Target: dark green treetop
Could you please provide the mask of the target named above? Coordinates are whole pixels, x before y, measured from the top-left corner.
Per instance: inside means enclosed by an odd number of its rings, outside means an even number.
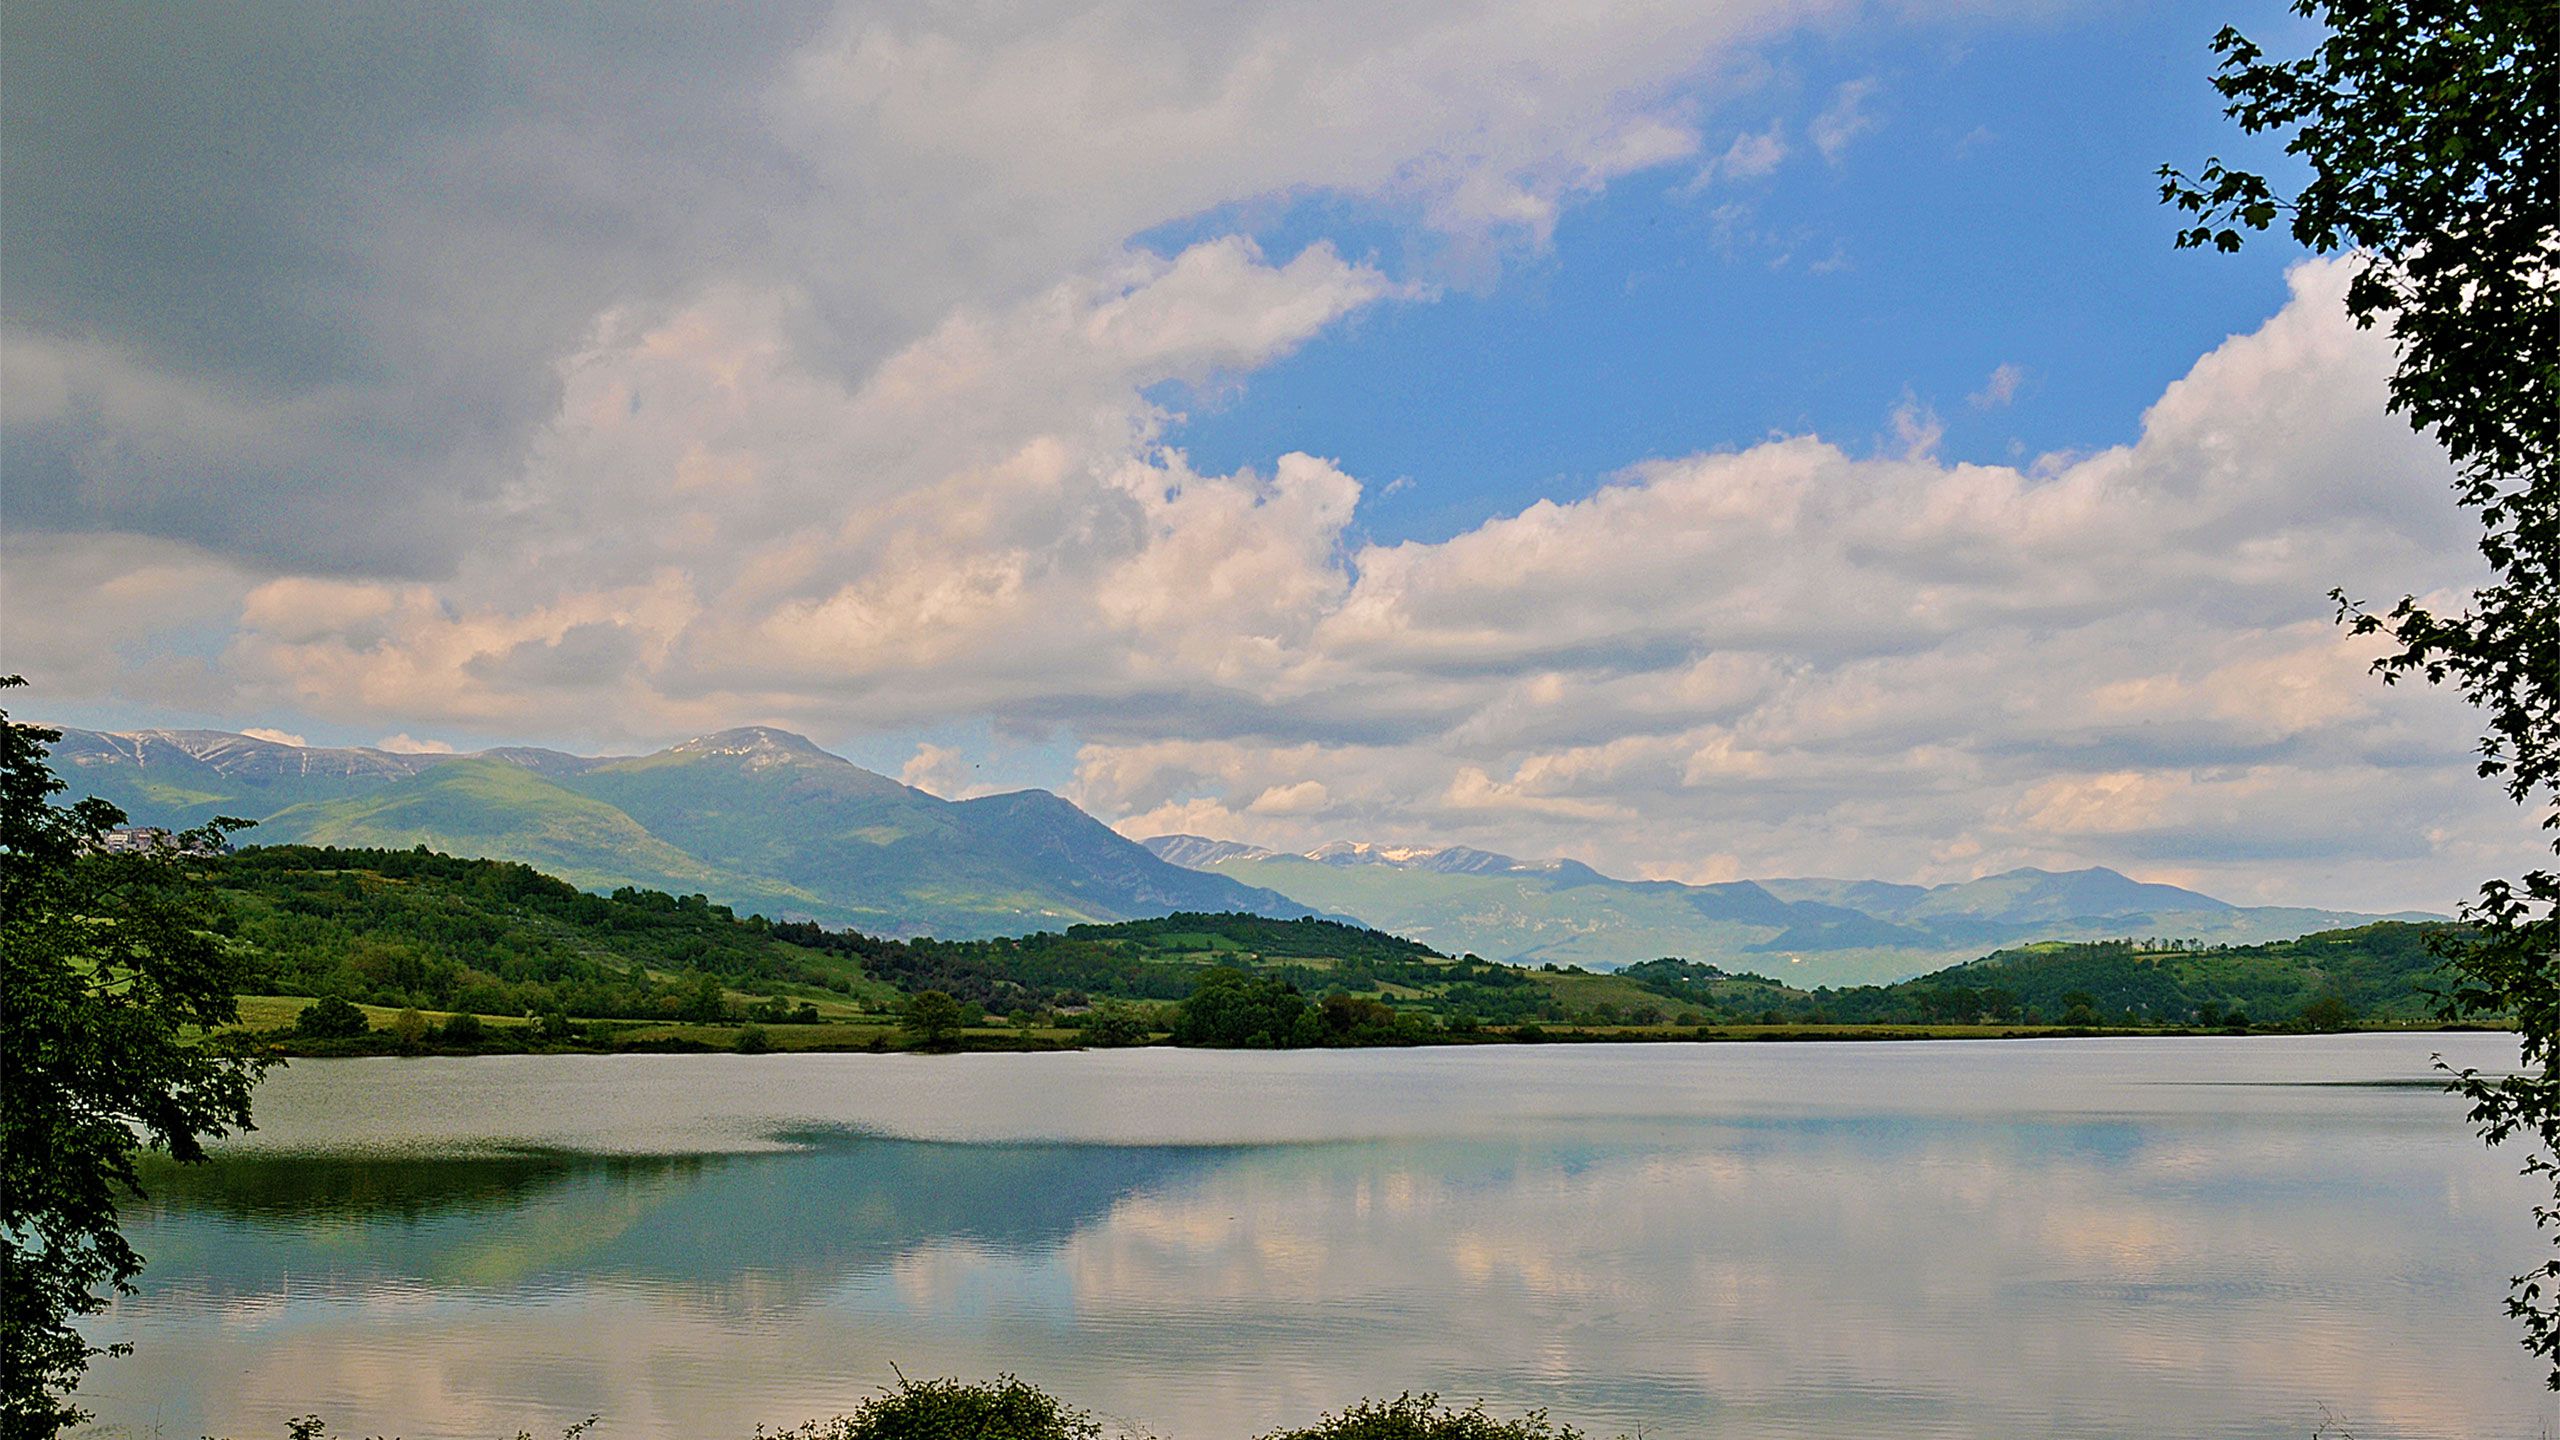
[[[332,1039],[362,1035],[370,1029],[370,1022],[361,1009],[341,996],[328,996],[303,1009],[297,1016],[293,1027],[296,1034],[312,1038]]]
[[[215,933],[205,893],[189,874],[190,855],[221,843],[221,821],[153,848],[108,852],[106,834],[125,818],[105,802],[52,803],[64,787],[47,765],[45,748],[58,733],[8,722],[0,712],[0,1041],[0,1435],[48,1436],[87,1417],[69,1398],[91,1359],[106,1352],[73,1329],[74,1318],[103,1310],[109,1291],[129,1290],[143,1263],[118,1230],[118,1199],[136,1189],[135,1152],[148,1143],[186,1162],[203,1158],[202,1140],[249,1125],[249,1093],[262,1062],[190,1040],[188,1031],[233,1021],[239,962]]]
[[[2309,56],[2280,61],[2230,27],[2213,40],[2227,115],[2248,133],[2278,132],[2310,177],[2289,196],[2258,174],[2211,161],[2194,177],[2164,166],[2161,197],[2195,218],[2176,238],[2181,246],[2233,250],[2283,217],[2301,245],[2354,256],[2347,306],[2360,327],[2385,323],[2398,351],[2389,406],[2442,443],[2456,467],[2456,499],[2479,517],[2491,578],[2458,613],[2441,613],[2407,597],[2378,614],[2335,591],[2341,615],[2360,634],[2383,634],[2395,647],[2375,667],[2387,683],[2410,675],[2458,687],[2486,717],[2479,770],[2560,828],[2560,408],[2560,79],[2550,64],[2560,25],[2554,0],[2296,0],[2292,8],[2326,32]],[[2475,1121],[2492,1144],[2522,1135],[2538,1146],[2524,1168],[2560,1186],[2560,1093],[2549,1068],[2560,1039],[2560,873],[2541,870],[2488,882],[2445,944],[2459,979],[2447,1002],[2452,1016],[2510,1015],[2522,1029],[2525,1074],[2457,1076]],[[2518,1279],[2509,1306],[2560,1386],[2560,1259],[2549,1259]],[[2560,1228],[2560,1201],[2536,1209],[2545,1228]]]
[[[1103,1429],[1091,1416],[1008,1374],[990,1382],[969,1382],[948,1378],[907,1381],[902,1376],[897,1386],[866,1402],[851,1414],[779,1432],[756,1432],[770,1440],[1099,1440]]]
[[[941,991],[927,990],[911,996],[902,1009],[901,1025],[921,1047],[938,1048],[954,1044],[970,1020],[968,1007],[954,997]]]
[[[1175,1044],[1216,1048],[1277,1049],[1321,1044],[1322,1028],[1303,993],[1284,979],[1219,966],[1202,972],[1191,995],[1182,1003],[1172,1033]]]
[[[1460,1408],[1444,1405],[1435,1394],[1404,1394],[1391,1401],[1364,1401],[1323,1417],[1311,1426],[1272,1433],[1261,1440],[1582,1440],[1581,1432],[1570,1426],[1550,1421],[1542,1410],[1506,1420],[1488,1414],[1481,1405]]]

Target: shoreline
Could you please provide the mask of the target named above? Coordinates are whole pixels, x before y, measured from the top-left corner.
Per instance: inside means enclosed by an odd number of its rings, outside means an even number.
[[[443,1056],[689,1054],[943,1054],[1048,1053],[1108,1049],[1179,1048],[1162,1031],[1134,1044],[1089,1044],[1076,1028],[975,1027],[948,1044],[922,1046],[886,1017],[811,1023],[723,1024],[604,1019],[576,1020],[570,1037],[537,1036],[533,1022],[482,1016],[484,1039],[467,1047],[441,1043],[432,1032],[405,1037],[395,1029],[396,1013],[362,1006],[375,1027],[357,1038],[314,1039],[283,1028],[239,1024],[220,1032],[227,1040],[280,1059]],[[1527,1024],[1440,1034],[1396,1044],[1295,1047],[1313,1049],[1406,1049],[1490,1046],[1571,1046],[1591,1044],[1927,1043],[1932,1041],[2139,1038],[2244,1038],[2331,1034],[2480,1033],[2512,1030],[2504,1025],[2427,1023],[2358,1025],[2323,1031],[2283,1025],[2205,1028],[2190,1026],[2077,1026],[2009,1024],[1779,1024],[1592,1026]],[[254,997],[271,1010],[277,1002],[308,1004],[307,997]],[[417,1012],[437,1027],[449,1017],[442,1012]]]

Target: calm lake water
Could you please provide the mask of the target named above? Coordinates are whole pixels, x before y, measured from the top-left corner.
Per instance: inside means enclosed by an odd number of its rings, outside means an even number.
[[[1404,1388],[1550,1411],[1598,1436],[2307,1436],[2330,1416],[2360,1436],[2539,1436],[2560,1418],[2500,1309],[2505,1277],[2540,1255],[2514,1162],[2471,1139],[2456,1101],[2423,1083],[2431,1051],[2491,1068],[2514,1060],[2503,1036],[1506,1048],[1254,1055],[1155,1050],[1043,1056],[564,1057],[295,1063],[260,1090],[261,1131],[209,1169],[166,1182],[131,1217],[147,1284],[97,1328],[137,1347],[83,1387],[106,1435],[281,1437],[284,1416],[318,1410],[338,1433],[492,1437],[602,1414],[597,1440],[727,1436],[843,1411],[894,1375],[1015,1373],[1160,1437],[1244,1437]]]

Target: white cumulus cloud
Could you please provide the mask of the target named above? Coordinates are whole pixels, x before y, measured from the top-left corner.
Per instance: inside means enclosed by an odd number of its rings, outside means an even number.
[[[457,748],[449,742],[432,739],[423,739],[404,733],[396,733],[377,740],[373,748],[396,754],[454,754]]]
[[[1361,506],[1384,477],[1290,450],[1207,471],[1171,442],[1171,408],[1547,240],[1568,207],[1623,177],[1676,163],[1743,180],[1786,159],[1778,127],[1707,146],[1722,61],[1860,4],[1635,0],[1577,9],[1488,0],[1454,6],[847,8],[809,31],[674,19],[640,84],[575,45],[529,68],[554,80],[343,164],[327,236],[289,205],[259,214],[329,264],[279,282],[309,303],[245,313],[209,348],[117,328],[129,299],[69,253],[13,255],[12,288],[83,324],[11,323],[4,345],[11,497],[0,620],[12,663],[61,698],[499,739],[656,742],[760,715],[829,733],[906,736],[979,721],[1053,736],[1075,751],[1074,797],[1133,832],[1173,828],[1284,844],[1347,837],[1571,855],[1629,874],[1824,872],[1948,878],[2019,863],[2168,867],[2239,892],[2442,904],[2524,825],[2468,772],[2471,719],[2444,695],[2376,689],[2321,598],[2342,582],[2379,597],[2465,585],[2476,570],[2440,455],[2380,409],[2389,346],[2341,317],[2338,267],[2302,266],[2285,309],[2167,386],[2130,444],[2013,467],[1941,459],[1935,416],[1909,406],[1880,456],[1808,434],[1636,463],[1590,494],[1481,519],[1433,542],[1370,543]],[[1322,243],[1266,254],[1216,217],[1311,195],[1352,202],[1428,241],[1409,265]],[[1835,164],[1874,125],[1877,80],[1834,90],[1802,142]],[[267,176],[205,177],[225,203],[306,193]],[[926,744],[907,768],[919,784],[959,785],[958,756]],[[1132,242],[1180,221],[1200,239],[1159,252]],[[1976,403],[2014,400],[2024,373],[2002,365]],[[83,69],[109,87],[162,49]],[[1749,212],[1727,209],[1719,243],[1745,244]],[[194,190],[146,183],[136,195],[175,206]]]

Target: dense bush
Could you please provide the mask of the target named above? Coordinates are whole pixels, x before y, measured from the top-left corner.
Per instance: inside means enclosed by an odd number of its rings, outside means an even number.
[[[1182,1005],[1172,1031],[1175,1044],[1190,1046],[1267,1049],[1321,1044],[1324,1030],[1302,992],[1285,980],[1222,967],[1203,972],[1190,997]]]
[[[1152,1037],[1154,1027],[1149,1017],[1132,1006],[1107,1004],[1095,1008],[1082,1019],[1078,1027],[1083,1043],[1089,1046],[1107,1048],[1143,1044]]]
[[[756,1431],[765,1440],[1097,1440],[1101,1428],[1087,1413],[1069,1407],[1042,1391],[1007,1374],[992,1382],[973,1383],[947,1378],[903,1383],[848,1415],[776,1433]]]
[[[917,1044],[926,1049],[946,1048],[957,1043],[967,1026],[980,1017],[973,1014],[974,1007],[942,992],[927,990],[910,997],[901,1011],[900,1026]]]
[[[1543,1412],[1533,1412],[1514,1420],[1498,1420],[1486,1414],[1480,1405],[1458,1410],[1441,1406],[1436,1395],[1406,1395],[1389,1402],[1363,1401],[1304,1428],[1273,1433],[1263,1440],[1580,1440],[1580,1431],[1548,1421]]]
[[[342,1039],[366,1034],[370,1027],[367,1017],[357,1006],[342,997],[328,996],[305,1008],[298,1014],[293,1029],[298,1036],[316,1039]]]

